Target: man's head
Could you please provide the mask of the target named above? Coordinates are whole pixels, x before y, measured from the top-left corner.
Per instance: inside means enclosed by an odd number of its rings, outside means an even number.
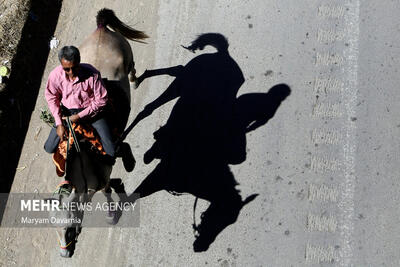
[[[78,74],[79,70],[80,58],[80,54],[79,49],[73,46],[64,46],[59,52],[58,56],[61,64],[66,74],[69,78],[75,78]]]

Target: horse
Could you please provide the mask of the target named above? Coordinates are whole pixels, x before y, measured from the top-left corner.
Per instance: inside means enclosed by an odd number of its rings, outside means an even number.
[[[133,56],[131,47],[127,39],[138,42],[148,37],[145,33],[132,28],[120,21],[113,11],[109,9],[101,9],[96,15],[97,29],[87,37],[79,47],[82,63],[87,63],[93,66],[100,71],[101,75],[105,82],[108,93],[113,101],[114,111],[113,118],[118,117],[118,123],[114,124],[117,129],[116,134],[120,133],[124,130],[129,116],[131,97],[129,80],[132,81],[136,80]],[[67,194],[59,190],[53,195],[64,203],[75,201],[83,202],[90,201],[96,192],[102,190],[106,196],[108,201],[110,201],[109,193],[111,192],[110,181],[110,177],[112,170],[112,164],[102,161],[100,157],[93,156],[87,143],[83,138],[78,141],[81,152],[73,151],[68,157],[67,161],[66,176],[73,187],[73,192],[67,190]],[[59,240],[60,250],[61,257],[70,257],[74,254],[75,244],[81,228],[79,223],[75,225],[70,224],[66,224],[61,227],[56,228]],[[66,214],[59,213],[55,216],[62,217],[71,217],[79,215],[66,211],[60,210]],[[111,213],[111,218],[108,219],[110,223],[116,223]],[[81,198],[84,194],[86,199]]]

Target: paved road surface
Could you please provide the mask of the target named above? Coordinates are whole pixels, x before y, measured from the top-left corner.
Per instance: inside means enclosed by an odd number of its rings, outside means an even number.
[[[190,195],[174,196],[162,190],[141,200],[140,228],[106,228],[84,229],[79,238],[75,255],[70,259],[59,258],[55,233],[46,229],[1,229],[1,266],[199,266],[400,266],[398,197],[400,116],[398,86],[399,24],[397,18],[400,11],[400,4],[395,1],[319,0],[301,1],[250,0],[234,1],[221,0],[183,1],[93,1],[64,1],[55,36],[61,41],[60,45],[78,45],[95,27],[95,14],[102,7],[112,8],[124,22],[147,32],[151,37],[147,45],[132,43],[138,74],[146,69],[184,65],[200,53],[215,52],[209,47],[194,55],[180,46],[189,44],[200,34],[210,32],[222,33],[229,41],[229,51],[246,78],[237,95],[266,91],[277,83],[287,83],[293,91],[268,123],[247,135],[247,160],[241,164],[230,166],[243,198],[255,193],[259,196],[243,208],[236,222],[221,233],[206,252],[196,254],[193,250],[192,217],[194,197]],[[41,149],[49,129],[38,120],[39,109],[45,106],[43,90],[49,71],[57,65],[56,51],[51,51],[41,89],[19,164],[28,168],[17,172],[12,192],[29,192],[36,188],[39,192],[51,192],[58,183],[50,157]],[[125,173],[119,161],[114,169],[112,178],[123,178],[127,192],[132,192],[154,168],[158,161],[145,166],[142,161],[143,154],[153,143],[152,133],[165,123],[175,101],[160,108],[134,128],[128,139],[138,163],[133,173]],[[159,76],[144,81],[138,90],[133,91],[131,121],[142,108],[161,94],[174,78]],[[207,202],[200,199],[196,216],[207,208]],[[43,127],[38,138],[34,141],[35,129]]]

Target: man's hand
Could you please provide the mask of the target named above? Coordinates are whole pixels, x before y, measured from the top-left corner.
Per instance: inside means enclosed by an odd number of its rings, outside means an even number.
[[[76,114],[71,116],[70,117],[70,121],[73,122],[77,122],[80,118],[78,114]]]
[[[59,135],[60,140],[64,140],[65,128],[63,125],[58,125],[56,130],[58,137]]]
[[[70,121],[73,123],[79,120],[80,118],[78,114],[74,114],[74,115],[69,116]],[[62,119],[66,120],[68,118],[66,117],[62,117]]]

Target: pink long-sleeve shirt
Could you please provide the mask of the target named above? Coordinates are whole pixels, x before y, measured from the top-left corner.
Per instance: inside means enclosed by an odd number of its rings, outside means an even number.
[[[55,119],[55,122],[57,126],[62,124],[62,117],[60,105],[62,103],[67,109],[76,109],[85,108],[77,114],[80,118],[96,116],[106,104],[108,97],[107,92],[99,72],[92,65],[81,63],[78,76],[74,81],[70,81],[67,77],[61,65],[57,67],[50,73],[45,90],[45,96],[50,110]]]

